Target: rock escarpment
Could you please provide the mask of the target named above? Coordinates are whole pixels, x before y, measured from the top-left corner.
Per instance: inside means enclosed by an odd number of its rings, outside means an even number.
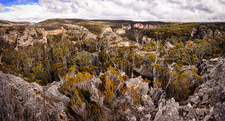
[[[191,37],[202,39],[205,39],[209,37],[213,37],[225,35],[223,28],[218,29],[220,30],[216,29],[215,30],[206,25],[200,25],[196,28],[192,28],[191,31]]]
[[[203,79],[203,83],[197,88],[196,89],[193,95],[189,96],[188,100],[185,101],[185,104],[181,102],[180,104],[173,99],[173,98],[167,101],[163,101],[159,104],[158,111],[156,115],[154,120],[162,121],[175,120],[202,120],[206,121],[210,120],[223,121],[225,120],[225,111],[224,113],[225,108],[224,106],[225,102],[224,98],[225,86],[225,79],[224,75],[225,71],[225,59],[223,58],[215,58],[217,59],[212,59],[208,61],[205,61],[201,66],[202,70],[201,74]]]

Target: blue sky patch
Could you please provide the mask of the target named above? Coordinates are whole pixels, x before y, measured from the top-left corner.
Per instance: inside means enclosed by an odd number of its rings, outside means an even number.
[[[5,12],[9,12],[11,10],[7,8],[5,10],[1,11],[0,12],[1,13]]]
[[[38,0],[1,0],[1,2],[0,3],[1,3],[5,6],[19,5],[23,5],[30,4],[38,3]]]

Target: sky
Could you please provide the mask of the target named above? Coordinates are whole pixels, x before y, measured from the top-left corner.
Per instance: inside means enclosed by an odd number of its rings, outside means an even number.
[[[225,22],[225,0],[0,0],[0,20],[18,21],[22,21],[39,22],[47,19],[56,18],[63,18],[86,19],[97,19],[120,20],[148,21],[156,21],[179,22]]]

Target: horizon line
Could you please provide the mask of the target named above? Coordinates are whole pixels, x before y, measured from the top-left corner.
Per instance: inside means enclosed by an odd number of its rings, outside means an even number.
[[[38,23],[43,22],[49,20],[55,20],[59,19],[66,20],[82,20],[97,21],[120,21],[135,22],[143,23],[147,22],[151,22],[158,23],[156,22],[167,23],[225,23],[225,21],[166,21],[150,20],[137,20],[121,19],[90,19],[74,18],[48,18],[50,19],[46,19],[41,21],[36,22],[30,21],[25,21],[23,20],[19,21],[15,21],[0,19],[0,21],[15,22],[23,22]]]

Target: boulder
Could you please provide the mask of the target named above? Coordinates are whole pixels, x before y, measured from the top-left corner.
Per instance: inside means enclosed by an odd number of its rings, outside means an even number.
[[[173,48],[175,47],[175,46],[169,42],[166,42],[165,45],[166,49],[170,50],[168,49]]]
[[[192,28],[191,31],[191,36],[192,38],[196,35],[197,31],[197,29],[196,28]]]
[[[71,109],[80,116],[83,117],[81,118],[85,120],[86,119],[87,121],[86,116],[87,118],[86,104],[87,103],[80,103],[82,104],[73,105],[72,104]]]
[[[137,74],[138,75],[142,75],[142,76],[150,79],[153,78],[153,72],[152,65],[151,65],[147,63],[142,63],[138,69],[138,67],[134,68],[134,70]]]
[[[221,36],[222,34],[217,28],[214,32],[214,36]]]
[[[63,95],[58,91],[59,85],[58,83],[54,83],[43,87],[36,83],[29,83],[24,80],[21,78],[13,75],[7,74],[0,72],[1,79],[2,81],[5,85],[3,90],[6,90],[4,96],[5,94],[4,98],[2,98],[5,103],[1,103],[1,104],[5,104],[6,102],[5,109],[5,113],[8,113],[8,115],[3,115],[4,120],[5,119],[24,120],[54,120],[58,121],[63,120],[67,120],[67,116],[65,111],[64,110],[67,105],[69,101],[69,98],[64,95]],[[16,115],[17,119],[13,119]],[[7,91],[8,94],[6,94]]]
[[[0,104],[1,108],[0,113],[0,120],[3,121],[17,121],[16,114],[14,111],[11,99],[10,100],[10,95],[12,92],[11,93],[11,88],[8,81],[7,77],[1,72],[0,73]]]
[[[154,121],[178,121],[183,120],[183,118],[179,116],[179,112],[178,111],[179,107],[179,103],[174,101],[176,100],[173,98],[169,99],[168,101],[160,103],[159,107],[158,107],[159,109],[155,117]]]

